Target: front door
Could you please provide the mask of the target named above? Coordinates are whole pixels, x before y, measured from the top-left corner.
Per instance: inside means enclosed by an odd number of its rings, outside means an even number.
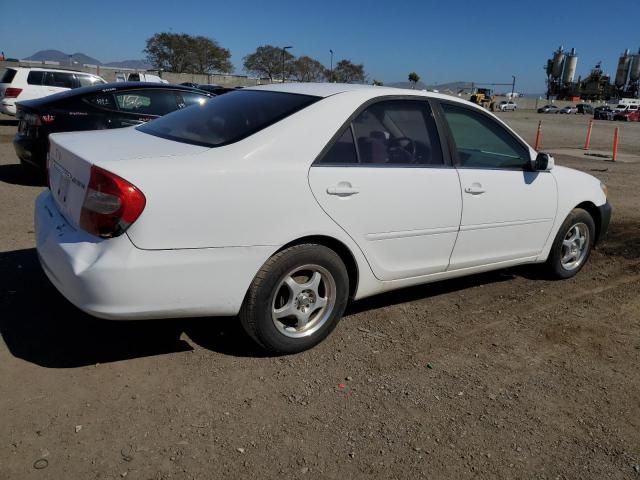
[[[540,254],[551,230],[556,215],[557,191],[555,180],[550,172],[531,171],[529,167],[531,155],[529,148],[491,116],[473,108],[443,102],[441,105],[455,145],[457,166],[462,189],[463,211],[459,235],[451,259],[449,270],[453,270],[514,260],[532,259]]]
[[[459,228],[461,209],[460,183],[455,168],[445,164],[438,134],[429,104],[425,101],[403,100],[389,100],[373,104],[361,112],[352,123],[343,127],[341,134],[310,169],[309,182],[316,199],[328,215],[353,238],[365,255],[376,277],[382,280],[393,280],[421,276],[446,270]]]

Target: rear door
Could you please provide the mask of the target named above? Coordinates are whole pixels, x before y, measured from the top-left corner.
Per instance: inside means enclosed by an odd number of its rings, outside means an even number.
[[[392,280],[420,276],[444,271],[447,267],[459,228],[461,209],[460,184],[456,170],[445,162],[441,142],[429,103],[422,100],[397,99],[381,101],[366,107],[349,123],[342,128],[310,169],[309,182],[316,199],[328,215],[353,238],[365,255],[376,277],[382,280]]]
[[[448,127],[451,133],[452,145],[462,188],[462,218],[458,238],[451,257],[450,270],[479,266],[514,260],[524,260],[539,256],[549,235],[555,218],[557,205],[557,189],[554,177],[550,172],[529,171],[531,154],[529,148],[493,117],[477,109],[443,101],[441,107]]]

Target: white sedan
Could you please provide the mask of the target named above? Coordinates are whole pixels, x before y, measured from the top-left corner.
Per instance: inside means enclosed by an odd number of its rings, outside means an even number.
[[[50,188],[38,197],[35,212],[37,249],[43,269],[56,287],[77,307],[97,317],[116,319],[236,315],[250,336],[267,351],[291,354],[311,347],[327,336],[341,318],[349,299],[359,299],[394,289],[523,264],[543,263],[551,275],[565,279],[576,274],[588,259],[592,247],[607,229],[611,212],[604,185],[590,175],[555,165],[551,156],[537,152],[495,116],[469,102],[434,93],[328,83],[271,85],[235,91],[142,125],[121,130],[55,134],[50,136],[49,174]]]

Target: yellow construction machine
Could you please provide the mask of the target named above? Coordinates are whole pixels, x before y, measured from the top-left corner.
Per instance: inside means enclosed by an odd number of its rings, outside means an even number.
[[[492,95],[492,90],[487,88],[477,88],[475,92],[470,96],[470,101],[485,108],[489,109],[493,111],[495,107],[495,96]]]

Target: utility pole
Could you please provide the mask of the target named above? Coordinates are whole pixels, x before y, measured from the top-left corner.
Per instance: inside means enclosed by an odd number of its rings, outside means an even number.
[[[330,83],[334,82],[333,81],[333,55],[334,53],[332,49],[329,50],[331,56],[330,65]]]
[[[512,83],[511,100],[513,100],[515,91],[515,87],[516,77],[512,75],[512,79],[513,79]]]
[[[285,53],[287,49],[291,49],[293,47],[291,46],[286,46],[282,48],[282,83],[285,83]]]

